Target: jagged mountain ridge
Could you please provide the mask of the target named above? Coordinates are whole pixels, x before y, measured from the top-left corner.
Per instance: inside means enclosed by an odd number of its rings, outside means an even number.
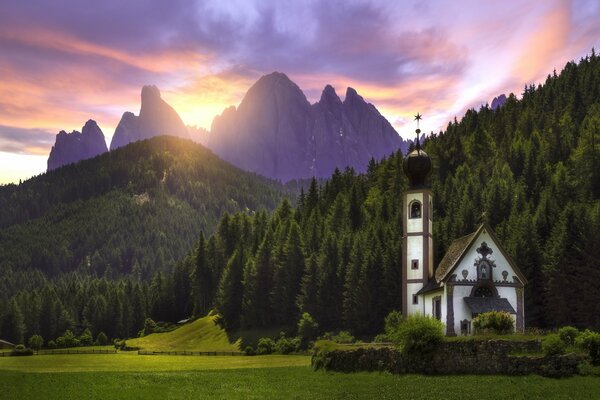
[[[62,130],[57,134],[55,143],[51,150],[47,163],[47,170],[51,171],[64,165],[74,163],[84,159],[91,158],[108,151],[106,144],[104,134],[95,121],[90,119],[86,123],[82,128],[81,132],[73,130],[70,134]]]
[[[275,72],[261,78],[250,88],[238,108],[230,107],[213,120],[208,146],[220,156],[238,167],[284,181],[299,178],[329,176],[336,167],[343,168],[350,166],[359,171],[365,170],[371,158],[380,159],[398,149],[406,150],[407,144],[372,104],[368,103],[352,88],[348,88],[344,102],[339,98],[331,85],[326,86],[319,101],[311,105],[300,88],[283,73]]]
[[[294,179],[329,176],[335,168],[351,167],[360,172],[365,170],[371,158],[380,159],[398,149],[406,150],[408,145],[372,104],[368,103],[352,88],[348,88],[342,102],[331,85],[326,86],[318,102],[311,105],[300,88],[283,73],[275,72],[260,78],[249,90],[238,107],[231,106],[214,118],[211,133],[198,128],[186,127],[176,111],[162,99],[158,87],[149,85],[143,86],[141,93],[141,106],[139,116],[128,111],[123,114],[110,143],[110,151],[132,142],[162,135],[169,135],[192,139],[206,145],[222,158],[243,169],[285,182]],[[52,164],[54,168],[99,154],[89,155],[78,147],[67,146],[57,142],[56,146],[65,154],[66,162]]]

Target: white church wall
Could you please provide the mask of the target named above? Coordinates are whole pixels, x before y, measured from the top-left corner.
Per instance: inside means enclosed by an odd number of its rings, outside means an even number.
[[[418,304],[413,304],[413,294],[416,294],[422,287],[422,283],[407,283],[407,314],[410,315],[417,313],[422,314],[424,313],[423,306],[423,296],[418,296]]]
[[[408,236],[407,239],[407,279],[422,279],[423,275],[423,271],[424,263],[422,251],[423,247],[423,236]],[[419,268],[415,270],[412,269],[412,260],[418,260]]]
[[[453,297],[454,323],[454,332],[459,336],[461,331],[460,322],[465,319],[472,321],[472,313],[470,309],[464,300],[464,297],[469,297],[472,290],[473,286],[454,286]]]
[[[433,299],[436,297],[441,297],[441,320],[445,325],[446,319],[446,300],[443,289],[438,291],[426,293],[425,295],[421,296],[423,300],[424,315],[433,316]]]
[[[406,196],[406,203],[404,206],[404,211],[407,216],[407,233],[416,232],[423,232],[423,218],[409,218],[409,205],[415,200],[416,200],[423,204],[423,195],[422,191],[417,193],[408,193]]]

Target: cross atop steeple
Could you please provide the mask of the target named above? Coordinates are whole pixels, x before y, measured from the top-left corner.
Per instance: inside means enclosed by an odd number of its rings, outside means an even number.
[[[420,135],[421,131],[419,127],[419,122],[422,118],[422,114],[421,116],[418,112],[415,116],[414,120],[418,121],[417,122],[417,127],[416,132],[415,130],[417,136],[416,139],[416,149],[419,150],[421,149],[420,144],[419,137],[419,133]]]

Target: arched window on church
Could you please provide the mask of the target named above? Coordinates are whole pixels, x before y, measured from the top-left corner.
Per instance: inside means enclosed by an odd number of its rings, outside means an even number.
[[[409,218],[421,218],[421,203],[418,201],[412,201],[414,202],[410,203],[409,210]]]

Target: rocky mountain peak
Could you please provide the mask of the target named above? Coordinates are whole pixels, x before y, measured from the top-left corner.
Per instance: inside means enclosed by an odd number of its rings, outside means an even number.
[[[161,98],[160,90],[155,85],[146,85],[142,87],[141,96],[141,104],[139,116],[135,116],[132,112],[125,112],[122,117],[116,129],[111,142],[110,149],[112,150],[125,145],[131,142],[141,140],[160,135],[171,135],[180,137],[189,138],[188,130],[175,110]]]
[[[95,121],[90,119],[86,123],[83,127],[81,132],[75,130],[70,133],[62,130],[57,134],[55,143],[51,150],[47,163],[47,167],[48,171],[55,169],[67,164],[94,157],[108,150],[106,145],[105,138],[103,133]]]
[[[505,104],[507,98],[505,94],[501,94],[493,99],[491,104],[491,108],[492,110],[496,110]]]
[[[357,92],[354,88],[350,87],[348,87],[346,91],[344,102],[356,101],[356,100],[360,101],[364,101],[364,100]]]
[[[145,100],[149,100],[155,98],[161,98],[160,90],[154,85],[144,85],[142,88],[141,94],[142,102]]]
[[[332,86],[328,84],[324,88],[320,98],[319,103],[330,103],[328,104],[335,103],[340,103],[341,105],[341,100]]]

